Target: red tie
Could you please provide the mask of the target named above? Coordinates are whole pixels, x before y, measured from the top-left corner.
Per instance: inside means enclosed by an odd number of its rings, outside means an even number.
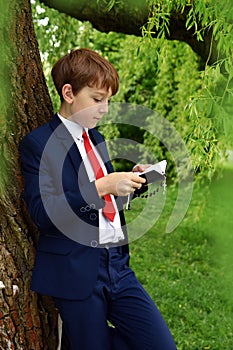
[[[84,146],[89,159],[95,174],[96,179],[98,179],[105,176],[104,175],[104,174],[100,164],[94,152],[90,143],[89,138],[86,132],[83,132]],[[109,219],[111,221],[113,221],[116,213],[110,194],[108,194],[104,196],[105,203],[106,203],[103,209],[103,213],[105,217]]]

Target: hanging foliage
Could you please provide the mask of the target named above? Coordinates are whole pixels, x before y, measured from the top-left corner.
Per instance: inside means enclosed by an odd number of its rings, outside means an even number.
[[[186,144],[196,173],[200,179],[213,177],[220,160],[225,157],[226,150],[232,146],[231,137],[232,126],[229,122],[232,106],[232,51],[231,47],[232,39],[231,10],[230,1],[182,1],[168,1],[148,0],[148,5],[150,9],[150,17],[142,29],[142,37],[111,32],[107,33],[102,33],[94,29],[90,22],[82,22],[33,1],[34,20],[45,72],[55,111],[59,105],[49,73],[52,65],[59,57],[75,47],[89,47],[98,51],[113,63],[119,72],[121,83],[120,91],[113,101],[142,105],[159,113],[173,125]],[[132,126],[111,124],[103,126],[102,131],[114,138],[134,136],[135,140],[144,146],[138,149],[143,161],[153,161],[153,159],[166,157],[172,165],[172,156],[163,144],[151,134],[141,129],[134,130]],[[186,31],[198,42],[203,42],[207,32],[211,41],[205,60],[192,50],[190,46],[181,41],[171,41],[165,40],[170,34],[170,25],[176,15],[180,18],[184,15]],[[145,121],[151,130],[156,129],[155,120],[151,116]],[[121,160],[115,164],[117,168],[126,167],[128,163]],[[120,4],[113,1],[108,11]],[[115,150],[113,145],[111,151],[113,155]],[[171,166],[170,173],[174,174]],[[214,64],[210,65],[213,60]]]

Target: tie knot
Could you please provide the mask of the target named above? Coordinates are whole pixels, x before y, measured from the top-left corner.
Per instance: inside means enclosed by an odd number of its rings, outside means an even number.
[[[88,136],[86,132],[87,131],[83,131],[82,135],[83,139],[89,138],[88,137]]]

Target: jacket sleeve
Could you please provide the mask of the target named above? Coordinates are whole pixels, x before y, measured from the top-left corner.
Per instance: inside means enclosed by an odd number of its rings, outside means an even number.
[[[56,157],[59,157],[59,153],[55,154],[45,154],[43,142],[29,134],[28,134],[20,144],[20,153],[21,157],[22,171],[24,178],[24,198],[28,208],[31,217],[37,226],[41,229],[46,229],[52,226],[61,227],[66,227],[69,223],[79,219],[85,220],[85,215],[90,214],[90,211],[95,212],[104,206],[104,201],[99,197],[95,186],[95,182],[91,182],[87,179],[83,182],[78,181],[78,176],[74,182],[75,172],[71,165],[73,173],[66,173],[67,177],[71,176],[73,179],[71,186],[67,186],[63,187],[63,184],[58,177],[59,172],[65,173],[65,169],[58,169],[56,163]]]

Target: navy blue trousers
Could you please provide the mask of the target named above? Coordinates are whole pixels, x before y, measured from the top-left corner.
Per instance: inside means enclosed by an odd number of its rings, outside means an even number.
[[[111,248],[109,249],[102,249],[98,279],[92,295],[88,299],[82,300],[69,300],[54,298],[55,304],[59,311],[63,322],[63,326],[66,336],[70,343],[69,350],[176,350],[176,346],[169,330],[160,313],[152,300],[136,278],[133,271],[127,265],[128,257],[121,254],[121,248]]]

